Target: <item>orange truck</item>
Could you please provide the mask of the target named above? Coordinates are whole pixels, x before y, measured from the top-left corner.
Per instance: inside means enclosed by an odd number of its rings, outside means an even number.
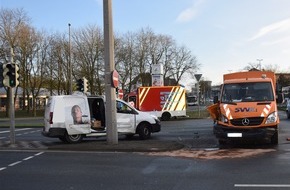
[[[268,71],[250,71],[246,72],[241,72],[225,74],[223,78],[223,83],[221,86],[221,91],[220,96],[214,98],[214,104],[207,108],[211,116],[214,120],[214,125],[213,132],[221,144],[228,140],[233,139],[268,139],[273,144],[278,144],[278,128],[279,120],[277,107],[275,90],[276,88],[276,82],[275,73]]]
[[[139,87],[134,91],[128,94],[128,102],[131,102],[135,108],[141,111],[147,112],[158,117],[162,120],[168,120],[172,117],[186,116],[186,91],[184,87],[180,86],[150,86],[148,87]]]

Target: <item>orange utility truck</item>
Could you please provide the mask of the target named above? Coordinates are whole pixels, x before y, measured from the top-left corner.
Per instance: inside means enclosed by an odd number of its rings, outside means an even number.
[[[128,95],[128,102],[131,102],[135,108],[141,111],[148,112],[151,114],[161,118],[163,120],[168,120],[172,117],[186,116],[186,95],[185,88],[181,86],[151,86],[147,87],[140,87],[135,90]]]
[[[249,71],[247,72],[241,72],[225,74],[223,78],[223,82],[221,89],[220,97],[215,97],[214,105],[210,106],[207,108],[211,116],[214,120],[214,133],[221,144],[227,140],[239,138],[240,139],[268,139],[273,144],[278,144],[278,128],[279,120],[276,102],[276,93],[275,95],[276,83],[275,75],[273,72],[265,71]]]

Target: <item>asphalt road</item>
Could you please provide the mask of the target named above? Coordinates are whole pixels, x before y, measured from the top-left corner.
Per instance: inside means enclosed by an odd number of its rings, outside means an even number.
[[[69,145],[61,143],[58,139],[45,138],[40,135],[41,128],[23,128],[16,132],[16,138],[18,143],[16,147],[6,146],[5,142],[9,142],[9,134],[6,128],[0,130],[0,149],[0,185],[1,189],[32,189],[41,189],[45,190],[58,189],[111,189],[143,189],[190,190],[194,189],[201,190],[214,189],[218,190],[237,189],[290,189],[290,143],[286,139],[290,133],[289,121],[282,114],[281,118],[279,146],[274,146],[267,144],[250,144],[246,143],[236,144],[220,149],[211,131],[212,123],[210,119],[188,120],[177,120],[164,122],[162,131],[153,135],[152,139],[143,142],[137,138],[130,140],[120,137],[119,144],[109,148],[105,139],[89,139],[77,145]],[[164,143],[169,143],[165,146],[157,146]],[[182,146],[172,148],[173,144]]]

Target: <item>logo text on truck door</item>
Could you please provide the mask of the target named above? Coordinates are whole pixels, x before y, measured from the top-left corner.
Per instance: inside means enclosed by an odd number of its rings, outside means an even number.
[[[235,108],[235,112],[257,112],[257,109],[253,107],[237,107],[239,108]]]

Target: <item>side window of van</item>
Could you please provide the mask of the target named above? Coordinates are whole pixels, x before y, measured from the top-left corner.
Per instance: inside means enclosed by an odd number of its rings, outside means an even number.
[[[128,113],[128,114],[132,113],[132,109],[126,104],[125,104],[122,102],[117,101],[116,103],[117,113]]]

